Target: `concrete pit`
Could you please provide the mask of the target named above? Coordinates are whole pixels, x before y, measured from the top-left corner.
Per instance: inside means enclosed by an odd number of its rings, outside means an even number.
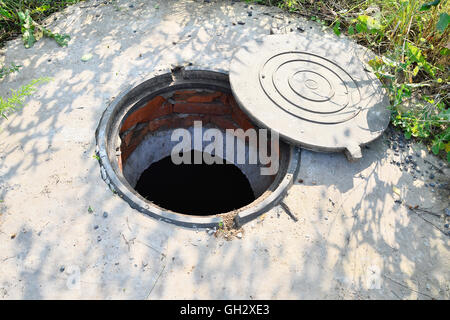
[[[232,212],[238,225],[255,218],[281,199],[292,182],[292,176],[298,168],[299,150],[280,141],[278,148],[273,148],[279,162],[278,171],[272,175],[262,174],[261,170],[271,164],[261,162],[259,156],[261,143],[265,143],[269,151],[272,146],[269,140],[263,142],[256,136],[257,143],[251,143],[249,136],[242,135],[249,129],[258,129],[240,108],[232,96],[227,74],[212,71],[184,70],[178,72],[161,75],[148,80],[118,97],[104,113],[97,131],[97,138],[103,179],[134,208],[144,213],[162,220],[191,227],[216,227],[222,220],[221,215]],[[180,143],[179,129],[183,129],[190,148],[178,153],[192,160],[183,164],[174,164],[170,156]],[[211,129],[222,136],[222,141],[217,143],[220,154],[214,149],[208,151],[208,146],[218,138],[207,137]],[[227,151],[227,145],[233,143],[232,151]],[[201,163],[193,161],[198,157]]]

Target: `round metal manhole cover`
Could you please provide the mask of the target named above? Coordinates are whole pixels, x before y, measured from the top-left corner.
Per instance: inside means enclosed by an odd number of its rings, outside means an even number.
[[[237,51],[233,58],[230,69],[230,80],[233,92],[242,109],[255,121],[261,125],[276,131],[289,142],[311,149],[321,151],[336,151],[345,150],[354,158],[360,158],[360,146],[377,138],[386,128],[389,122],[388,99],[383,90],[380,81],[365,70],[363,64],[354,56],[350,54],[351,48],[343,42],[311,40],[301,36],[285,35],[272,35],[257,41],[251,41]]]
[[[275,55],[268,60],[262,67],[260,71],[260,84],[269,99],[273,102],[274,106],[282,109],[297,117],[319,123],[337,123],[349,120],[358,114],[360,108],[358,104],[360,97],[357,85],[349,75],[344,70],[334,63],[326,59],[305,52],[289,52]]]

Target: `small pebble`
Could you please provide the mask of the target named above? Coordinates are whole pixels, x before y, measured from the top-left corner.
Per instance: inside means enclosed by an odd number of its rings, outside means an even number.
[[[430,174],[429,178],[432,179],[436,178],[435,177],[435,175],[434,174]]]
[[[65,271],[65,267],[63,266],[61,266],[59,270],[60,272],[64,272]]]
[[[108,217],[108,213],[106,212],[104,212],[103,215],[104,218],[107,218]]]
[[[96,225],[94,226],[94,230],[96,230],[100,227],[97,225]]]
[[[240,25],[244,25],[246,23],[242,21],[240,21],[236,22]]]
[[[97,239],[98,243],[99,242],[102,240],[100,236],[98,236]]]
[[[446,208],[445,211],[445,215],[448,217],[450,217],[450,208]]]
[[[429,186],[433,188],[435,187],[435,183],[430,183]]]
[[[240,232],[235,236],[240,239],[242,238],[242,233]]]

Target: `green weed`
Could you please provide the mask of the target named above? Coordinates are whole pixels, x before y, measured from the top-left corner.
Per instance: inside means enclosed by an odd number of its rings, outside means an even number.
[[[372,69],[388,90],[391,103],[392,124],[402,130],[408,139],[414,137],[423,141],[429,145],[432,152],[437,155],[446,155],[450,163],[449,95],[450,79],[449,67],[450,45],[449,28],[450,18],[448,14],[450,7],[447,0],[422,1],[416,0],[360,0],[356,1],[344,0],[327,1],[293,0],[270,1],[262,1],[269,5],[276,5],[287,10],[296,12],[329,28],[338,36],[344,33],[376,53],[378,57],[368,62]]]
[[[30,48],[38,40],[43,37],[48,37],[53,39],[61,46],[66,46],[71,37],[66,34],[57,34],[43,27],[40,23],[44,18],[53,13],[62,10],[67,6],[84,0],[23,0],[19,1],[13,0],[0,0],[0,44],[20,33],[22,37],[25,47]]]
[[[52,79],[48,78],[40,78],[33,80],[28,84],[23,86],[17,90],[11,90],[11,95],[7,98],[0,97],[0,116],[6,119],[9,114],[17,110],[22,107],[26,97],[30,96],[34,92],[37,90],[37,85],[48,82]]]
[[[9,74],[19,71],[19,69],[23,66],[19,65],[16,65],[13,63],[12,62],[10,67],[8,67],[4,66],[0,68],[0,79],[4,78],[5,77]]]

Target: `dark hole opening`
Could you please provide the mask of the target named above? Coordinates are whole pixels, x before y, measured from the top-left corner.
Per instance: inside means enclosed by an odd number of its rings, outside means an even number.
[[[170,155],[150,165],[141,175],[134,189],[142,196],[160,207],[180,213],[198,215],[208,215],[227,212],[240,208],[254,201],[255,197],[249,181],[243,172],[236,166],[232,164],[186,164],[175,165],[172,161]],[[189,152],[191,159],[191,163],[193,163],[193,153]]]

